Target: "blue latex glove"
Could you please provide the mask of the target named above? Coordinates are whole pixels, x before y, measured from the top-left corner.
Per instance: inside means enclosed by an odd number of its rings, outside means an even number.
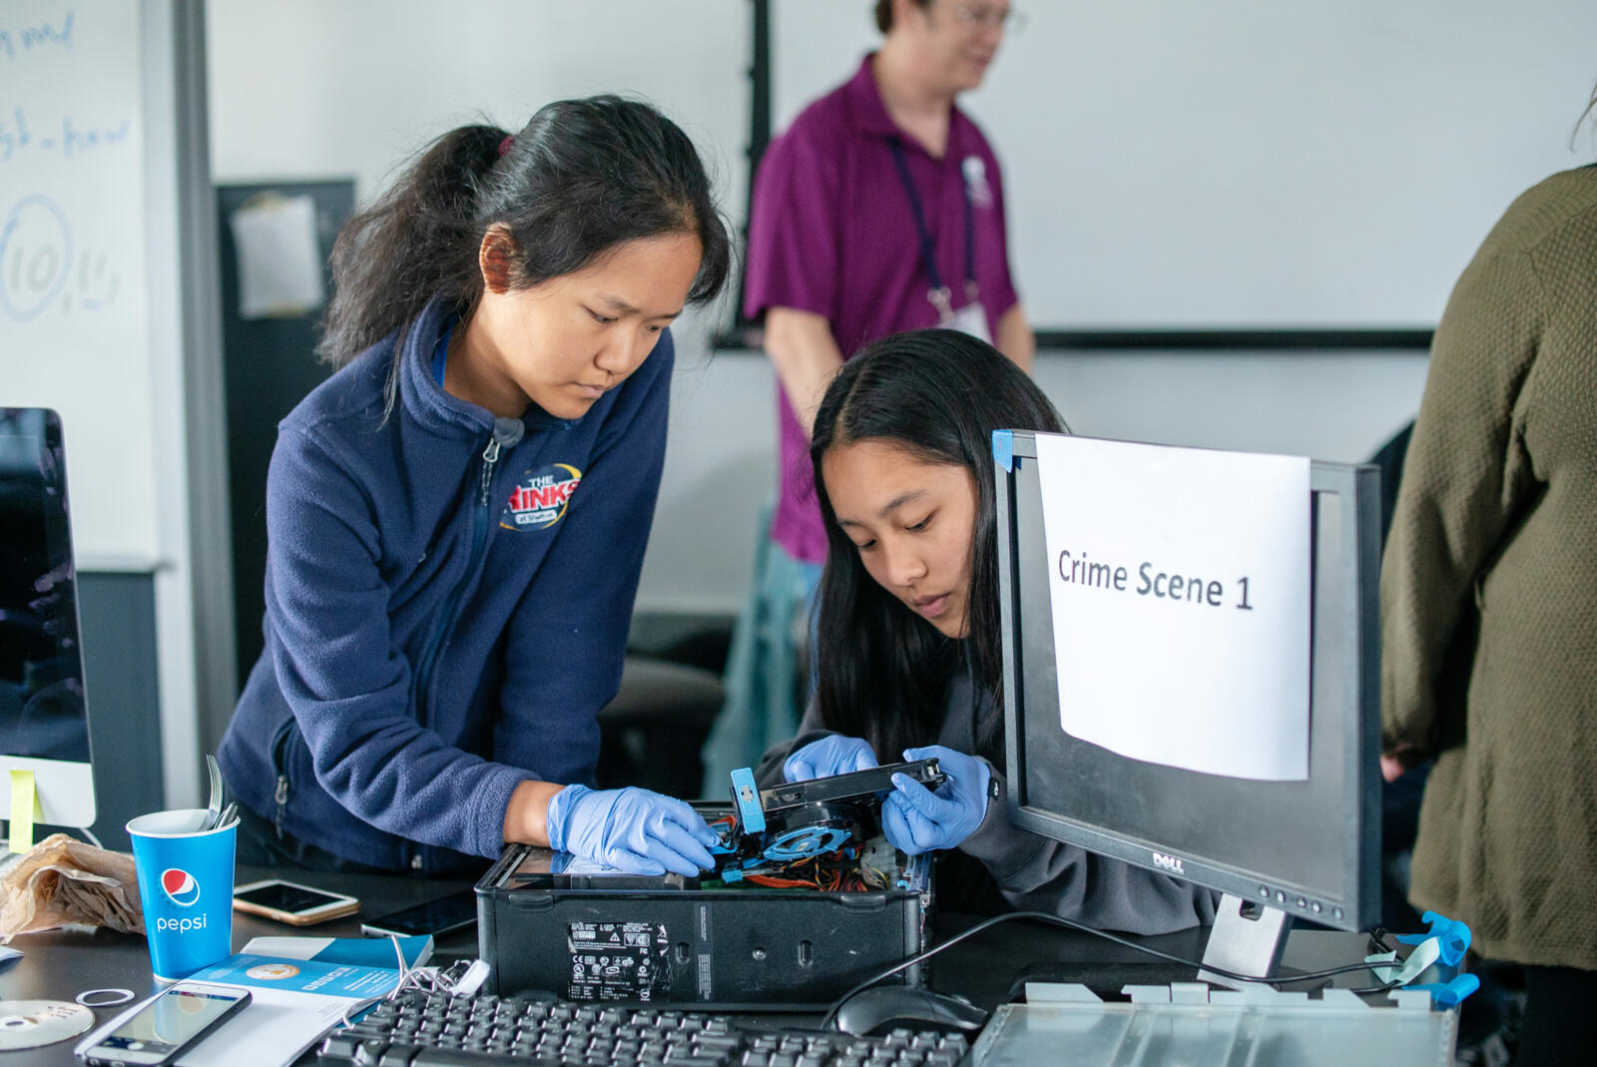
[[[1429,937],[1437,937],[1441,961],[1449,965],[1457,965],[1463,958],[1471,942],[1471,930],[1467,924],[1459,920],[1455,920],[1428,909],[1422,916],[1422,921],[1428,925],[1428,933],[1396,935],[1399,942],[1411,945],[1418,945]]]
[[[804,781],[878,767],[878,760],[870,744],[863,739],[837,734],[832,734],[809,743],[787,757],[783,766],[784,780],[791,782]]]
[[[664,874],[667,870],[690,877],[715,866],[708,847],[719,840],[702,819],[686,802],[637,787],[600,791],[573,784],[559,791],[549,802],[546,823],[551,848],[632,873]]]
[[[908,855],[916,855],[930,851],[957,848],[979,827],[986,813],[991,772],[985,761],[940,745],[905,749],[905,761],[937,758],[946,781],[934,792],[903,774],[893,775],[895,790],[886,797],[882,810],[883,831],[889,842]]]

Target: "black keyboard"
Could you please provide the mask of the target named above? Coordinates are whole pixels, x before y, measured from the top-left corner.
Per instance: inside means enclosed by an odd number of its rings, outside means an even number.
[[[587,1005],[487,995],[460,997],[408,990],[374,1008],[355,1026],[332,1031],[319,1050],[322,1063],[382,1067],[474,1067],[478,1065],[665,1064],[698,1067],[733,1065],[752,1067],[875,1067],[924,1065],[952,1067],[964,1058],[970,1044],[965,1034],[898,1029],[884,1036],[856,1037],[840,1032],[766,1026],[736,1015]]]

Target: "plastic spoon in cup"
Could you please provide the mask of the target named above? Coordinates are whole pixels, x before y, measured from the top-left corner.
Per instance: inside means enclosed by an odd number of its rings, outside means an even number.
[[[209,786],[210,790],[207,810],[199,829],[201,831],[209,831],[217,826],[222,804],[223,785],[218,763],[213,754],[206,753],[206,760],[209,777]]]

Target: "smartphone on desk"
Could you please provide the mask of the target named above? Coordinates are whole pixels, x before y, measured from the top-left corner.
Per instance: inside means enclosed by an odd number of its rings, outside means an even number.
[[[359,911],[360,903],[356,897],[334,893],[279,879],[267,879],[235,888],[233,903],[234,910],[264,917],[295,926],[307,926],[354,914]]]
[[[373,936],[385,936],[440,935],[469,927],[475,923],[477,918],[476,895],[473,890],[464,890],[447,896],[397,910],[362,924],[363,933]]]
[[[134,1014],[81,1054],[90,1065],[156,1067],[174,1062],[180,1053],[187,1051],[251,1001],[251,992],[241,987],[195,984],[180,984],[170,987],[146,1003]]]

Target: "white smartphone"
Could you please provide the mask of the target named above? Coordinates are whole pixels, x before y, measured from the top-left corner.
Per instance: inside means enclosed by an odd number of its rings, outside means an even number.
[[[170,1063],[251,1001],[251,992],[240,987],[196,984],[179,984],[166,989],[83,1053],[86,1063],[108,1067],[156,1067]]]
[[[307,926],[354,914],[361,908],[358,898],[326,891],[279,879],[269,879],[237,887],[234,892],[233,907],[238,911],[258,915],[291,925]]]

